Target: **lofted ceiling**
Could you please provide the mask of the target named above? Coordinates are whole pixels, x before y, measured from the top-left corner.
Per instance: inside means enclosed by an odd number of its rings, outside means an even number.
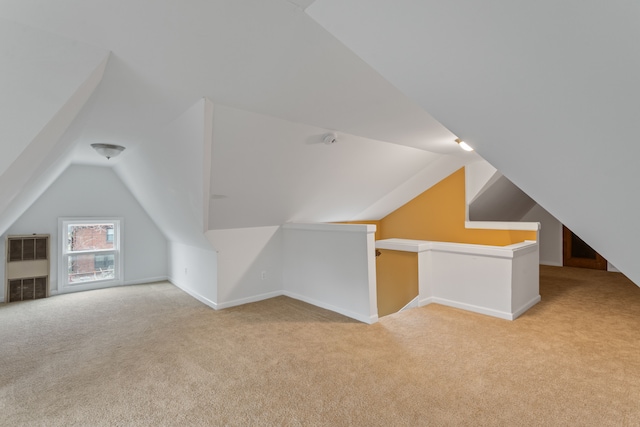
[[[481,156],[633,280],[640,285],[640,268],[636,256],[640,230],[636,219],[640,204],[637,196],[640,171],[637,166],[640,102],[640,55],[637,47],[640,36],[640,3],[623,0],[600,1],[556,0],[525,1],[493,0],[478,2],[467,0],[317,0],[306,10],[309,14],[398,88],[473,146]]]
[[[373,139],[410,146],[439,153],[457,154],[451,133],[411,100],[401,93],[305,14],[303,10],[311,1],[263,0],[172,1],[168,0],[115,0],[107,2],[96,0],[2,0],[0,17],[110,52],[112,57],[90,114],[83,118],[83,139],[92,142],[108,139],[134,144],[152,128],[175,118],[204,96],[215,103]],[[27,49],[32,41],[8,36]],[[79,153],[79,160],[92,161]]]
[[[410,179],[442,156],[419,149],[381,142],[344,133],[328,133],[323,129],[229,107],[217,106],[214,112],[211,176],[211,206],[209,223],[212,229],[240,228],[245,224],[263,226],[295,221],[300,222],[353,220],[382,197]],[[328,144],[323,141],[326,134],[337,136],[337,142]],[[414,196],[426,188],[423,183]],[[369,219],[377,219],[389,212],[385,212]]]
[[[374,217],[394,209],[456,168],[478,157],[461,151],[453,141],[456,137],[407,96],[400,92],[305,13],[312,0],[218,0],[214,1],[130,0],[0,0],[0,19],[2,23],[2,86],[11,96],[0,100],[0,108],[14,118],[0,129],[2,168],[37,159],[38,168],[21,173],[24,184],[15,206],[0,206],[0,231],[4,231],[69,163],[112,166],[159,226],[166,224],[169,239],[200,242],[202,228],[249,227],[278,224],[292,220],[322,221]],[[184,117],[212,114],[202,103],[203,98],[215,105],[220,116],[189,119],[198,126],[215,121],[215,127],[198,139],[196,130],[184,128]],[[97,142],[125,145],[122,157],[109,160],[99,157],[89,146]],[[46,134],[49,145],[36,144],[36,135],[56,120],[66,104],[68,110],[60,134]],[[342,144],[336,147],[319,147],[303,142],[329,131],[340,133]],[[202,156],[192,150],[203,139],[214,146],[210,170],[201,166]],[[241,147],[266,147],[263,161],[252,164]],[[265,121],[271,122],[282,136],[263,137],[260,130]],[[194,192],[203,198],[196,203],[189,199],[182,208],[179,195]],[[0,171],[0,189],[9,187],[9,176]],[[192,176],[196,169],[204,174],[197,183]],[[171,224],[188,223],[194,226],[180,227]],[[180,172],[189,169],[188,180]]]

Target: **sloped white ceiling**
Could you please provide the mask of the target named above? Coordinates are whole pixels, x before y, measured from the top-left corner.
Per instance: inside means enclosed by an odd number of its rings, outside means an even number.
[[[68,153],[69,141],[62,138],[98,85],[103,75],[109,53],[103,49],[99,49],[11,22],[0,19],[0,113],[3,119],[0,123],[0,234],[2,234],[69,164]]]
[[[493,181],[468,207],[469,217],[469,221],[520,221],[526,213],[530,211],[536,204],[534,200],[529,197],[510,181],[506,177],[499,175],[497,180]]]
[[[637,166],[640,101],[640,56],[638,52],[640,4],[621,0],[598,2],[544,0],[532,2],[497,0],[478,2],[463,0],[436,1],[388,0],[318,0],[306,10],[320,23],[404,93],[413,99],[445,125],[476,148],[479,154],[637,283],[640,283],[640,266],[636,258],[636,243],[640,238],[636,217],[640,206],[640,170]]]
[[[458,150],[453,142],[454,136],[411,100],[397,90],[306,15],[302,9],[308,2],[240,0],[228,0],[175,2],[171,0],[114,0],[107,2],[96,0],[3,0],[0,16],[111,51],[113,58],[105,79],[111,89],[102,94],[85,126],[84,138],[101,139],[115,133],[118,138],[134,140],[155,124],[172,120],[204,96],[214,102],[318,127],[338,130],[372,139],[407,145],[447,154],[455,154]]]
[[[346,220],[381,214],[434,178],[423,169],[441,155],[454,160],[438,162],[436,175],[470,158],[454,144],[454,135],[305,14],[309,0],[233,0],[196,1],[148,0],[2,0],[0,18],[19,23],[5,31],[6,40],[11,40],[12,51],[25,52],[34,45],[36,57],[51,58],[51,63],[42,63],[41,74],[18,76],[22,88],[40,87],[43,93],[63,87],[53,79],[66,57],[63,49],[60,58],[49,40],[25,43],[18,27],[28,26],[54,35],[50,40],[67,39],[78,50],[111,52],[101,81],[64,136],[48,140],[74,149],[57,151],[60,162],[112,166],[171,240],[200,246],[204,229],[272,225],[291,220]],[[214,164],[210,177],[201,162],[192,155],[198,143],[201,151],[206,123],[191,118],[202,114],[199,104],[204,97],[217,105],[229,105],[216,116]],[[106,161],[89,148],[95,142],[117,143],[127,148],[120,158]],[[308,139],[330,130],[344,136],[336,147],[308,143]],[[263,130],[274,128],[282,135],[265,138]],[[262,152],[263,159],[255,159],[255,152]],[[228,197],[220,198],[208,199],[216,194]],[[16,93],[29,95],[27,88]]]
[[[465,196],[468,209],[468,220],[473,221],[519,221],[537,204],[533,200],[499,172],[490,164],[483,160],[467,165],[465,171]]]
[[[202,99],[193,105],[179,117],[156,131],[155,138],[140,142],[136,147],[121,155],[121,159],[114,169],[145,210],[153,219],[169,240],[193,246],[211,249],[204,235],[203,206],[203,165],[206,100]]]
[[[337,133],[338,142],[328,145],[322,141],[328,130],[220,105],[214,109],[211,186],[210,229],[217,229],[277,225],[292,221],[324,222],[352,220],[376,202],[442,157],[459,158],[432,153],[409,147],[364,138],[341,132]],[[427,187],[422,185],[413,196],[417,195]],[[391,211],[400,205],[391,205],[386,208]],[[434,183],[446,176],[440,173]]]
[[[108,55],[108,51],[94,47],[9,21],[0,18],[0,88],[0,118],[0,149],[2,153],[0,157],[0,177],[52,119],[63,107]]]

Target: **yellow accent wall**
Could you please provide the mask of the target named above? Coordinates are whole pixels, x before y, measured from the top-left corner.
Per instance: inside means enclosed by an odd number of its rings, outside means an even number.
[[[466,213],[465,190],[465,171],[463,167],[395,211],[380,220],[379,231],[381,239],[394,238],[478,244],[501,246],[522,242],[526,240],[536,240],[537,235],[536,231],[490,230],[465,229]]]
[[[380,317],[397,312],[418,295],[418,253],[379,249],[380,255],[376,257],[377,293],[377,298],[378,316]]]
[[[463,167],[395,211],[380,220],[346,222],[352,224],[375,224],[377,228],[375,239],[401,238],[419,240],[465,243],[501,246],[537,239],[537,231],[466,229],[465,171]],[[376,258],[378,315],[381,317],[396,312],[418,295],[418,279],[417,254],[390,250],[378,250],[382,254]]]

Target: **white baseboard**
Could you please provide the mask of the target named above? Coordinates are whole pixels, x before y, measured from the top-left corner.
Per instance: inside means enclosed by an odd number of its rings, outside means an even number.
[[[541,299],[540,295],[538,295],[513,312],[511,313],[474,305],[459,302],[437,297],[428,297],[419,301],[419,306],[423,306],[435,303],[464,310],[499,318],[507,320],[514,320],[525,312],[534,305],[538,303]]]
[[[486,315],[507,320],[513,320],[514,318],[512,313],[505,312],[493,309],[455,301],[437,297],[430,297],[420,301],[420,306],[429,305],[427,304],[435,303],[464,310]]]
[[[166,279],[175,286],[182,290],[199,301],[208,306],[216,310],[220,309],[217,304],[217,303],[203,296],[187,287],[182,285],[170,277]]]
[[[417,296],[413,299],[398,311],[399,312],[400,312],[413,308],[419,307],[419,297]]]
[[[513,315],[513,319],[517,318],[529,309],[536,304],[541,301],[541,297],[542,296],[538,295],[537,296],[533,298],[518,309],[514,311]]]
[[[434,303],[433,297],[426,297],[428,298],[420,299],[418,301],[418,306],[421,307]],[[420,296],[417,297],[420,298]]]
[[[181,284],[171,277],[161,276],[163,277],[150,278],[142,280],[129,281],[119,286],[124,286],[142,284],[163,281],[168,281],[183,291],[204,304],[216,310],[222,309],[264,300],[283,295],[308,303],[315,306],[329,310],[368,324],[372,324],[378,322],[378,315],[367,316],[347,310],[310,298],[294,293],[286,291],[275,291],[221,303],[217,303],[203,296],[197,292]],[[50,290],[50,296],[61,294],[56,290]],[[407,308],[417,300],[417,298],[404,307]],[[0,301],[4,303],[4,297]]]
[[[343,309],[311,298],[287,291],[284,291],[284,295],[289,297],[295,299],[308,303],[312,305],[332,311],[343,315],[367,324],[372,324],[378,322],[378,316],[377,314],[369,316],[353,312],[349,310]]]
[[[169,281],[167,276],[157,276],[159,277],[155,277],[142,279],[127,281],[126,280],[123,284],[124,286],[133,285],[146,284],[165,281]]]
[[[188,294],[210,307],[216,310],[227,308],[253,302],[257,302],[263,300],[284,295],[310,304],[322,308],[329,310],[368,324],[372,324],[377,322],[378,318],[377,314],[369,317],[325,303],[301,295],[286,291],[275,291],[235,300],[221,303],[217,303],[203,296],[187,287],[182,285],[170,277],[167,280]]]
[[[222,302],[217,304],[218,309],[222,309],[241,305],[249,303],[256,302],[284,295],[282,291],[275,291],[261,294],[249,297],[238,299],[226,302]]]

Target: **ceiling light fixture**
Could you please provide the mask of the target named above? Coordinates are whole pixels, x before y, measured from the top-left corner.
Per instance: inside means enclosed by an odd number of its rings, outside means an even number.
[[[466,151],[474,151],[474,149],[465,142],[460,139],[461,138],[456,138],[455,140],[462,149]]]
[[[118,156],[121,152],[125,150],[125,147],[119,145],[109,144],[95,143],[97,144],[91,144],[92,148],[93,148],[101,155],[109,159]]]
[[[328,133],[323,136],[323,142],[328,145],[335,144],[338,140],[337,134],[335,133]]]

